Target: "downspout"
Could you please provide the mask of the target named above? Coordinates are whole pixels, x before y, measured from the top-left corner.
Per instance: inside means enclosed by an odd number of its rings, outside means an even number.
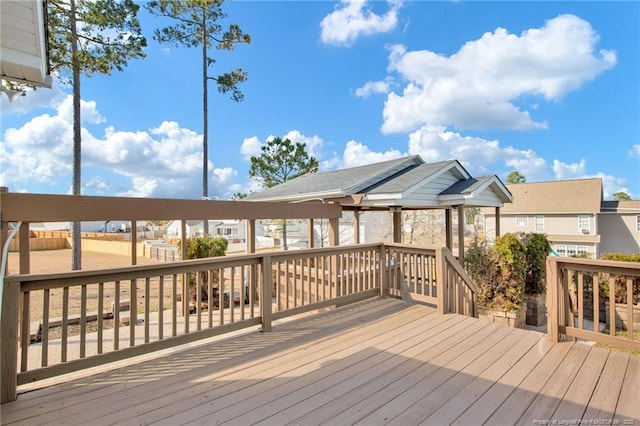
[[[19,221],[17,225],[14,229],[10,234],[5,243],[2,253],[2,257],[0,267],[0,319],[2,315],[2,307],[4,284],[4,279],[7,265],[8,261],[8,252],[10,243],[17,233],[22,225],[22,221]]]

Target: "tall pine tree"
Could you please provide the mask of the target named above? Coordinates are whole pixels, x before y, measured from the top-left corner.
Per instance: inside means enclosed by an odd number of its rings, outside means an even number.
[[[233,100],[239,103],[243,98],[243,94],[238,87],[238,84],[247,80],[247,72],[240,68],[211,77],[208,72],[209,67],[215,64],[215,60],[209,54],[209,49],[214,46],[219,50],[232,50],[238,44],[251,42],[251,36],[243,32],[238,24],[231,24],[225,30],[219,22],[228,16],[222,9],[225,0],[152,0],[146,6],[150,13],[158,16],[171,18],[175,21],[174,25],[159,29],[154,32],[154,38],[162,43],[191,48],[200,48],[202,57],[203,148],[202,198],[209,198],[208,180],[208,80],[216,81],[219,93],[230,93]],[[204,233],[208,234],[208,221],[204,220],[203,227]]]
[[[89,77],[96,73],[109,75],[114,69],[121,72],[131,59],[145,57],[143,49],[146,45],[146,39],[142,36],[137,14],[140,7],[131,0],[47,0],[48,15],[49,57],[52,71],[58,71],[61,77],[73,86],[73,168],[72,195],[81,195],[81,75]],[[72,270],[81,269],[81,245],[80,222],[73,222],[73,245]]]

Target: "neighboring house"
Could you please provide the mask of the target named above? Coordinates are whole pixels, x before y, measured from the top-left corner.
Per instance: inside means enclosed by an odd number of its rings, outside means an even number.
[[[587,255],[596,259],[607,252],[640,253],[640,201],[617,202],[613,201],[603,201],[602,182],[599,178],[567,180],[513,184],[506,186],[513,195],[513,203],[505,205],[500,212],[500,233],[535,232],[546,234],[555,252],[560,256]],[[490,242],[495,236],[495,211],[483,208],[485,219],[485,232]]]
[[[209,221],[209,233],[214,236],[218,236],[226,238],[230,242],[238,241],[243,242],[246,240],[246,221],[242,220],[224,220],[220,221]],[[203,220],[186,220],[186,238],[203,235]],[[168,223],[165,230],[165,236],[168,238],[181,238],[181,220],[173,220]],[[262,226],[256,226],[256,237],[260,237],[264,236],[264,231]]]
[[[46,87],[50,88],[53,80],[49,74],[48,51],[48,44],[46,34],[46,10],[43,0],[1,0],[0,39],[0,69],[2,79],[23,83],[33,86]],[[18,94],[9,90],[2,84],[2,91],[8,95],[11,100]]]
[[[631,254],[636,253],[640,253],[640,201],[635,200],[633,201],[603,201],[600,215],[599,216],[599,228],[602,236],[602,240],[600,246],[600,254],[615,252]]]

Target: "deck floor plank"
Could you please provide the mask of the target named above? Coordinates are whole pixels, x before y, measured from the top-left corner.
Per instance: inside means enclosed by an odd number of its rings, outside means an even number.
[[[175,392],[175,397],[180,389],[190,389],[190,379],[200,378],[214,367],[218,372],[246,360],[258,357],[260,348],[271,348],[275,345],[282,345],[291,340],[284,334],[253,334],[229,342],[221,341],[177,355],[173,359],[163,358],[98,375],[59,385],[26,394],[24,404],[21,414],[30,414],[25,408],[35,408],[41,413],[58,411],[63,403],[68,416],[74,415],[76,407],[80,413],[85,412],[84,404],[113,396],[113,403],[126,398],[122,393],[124,389],[133,389],[141,395],[154,397],[147,391],[158,391],[157,385],[154,379],[162,378],[165,387],[170,386]],[[330,336],[337,330],[354,320],[366,321],[372,313],[379,317],[380,307],[374,301],[347,307],[340,317],[331,312],[322,315],[323,324],[328,328],[324,334],[314,335],[314,339]],[[302,350],[308,342],[301,333],[295,333],[295,343],[301,345],[293,350]],[[300,330],[308,326],[319,319],[311,318],[300,323]],[[5,412],[8,418],[13,420],[12,404],[7,404]],[[101,407],[92,414],[99,417],[101,410],[109,414],[111,410],[107,407]],[[394,313],[398,308],[383,309],[389,314]],[[45,415],[43,422],[48,421]],[[152,401],[153,407],[157,404]]]
[[[553,417],[553,415],[570,385],[574,380],[578,372],[581,368],[590,351],[591,347],[583,344],[576,344],[573,349],[562,362],[558,369],[547,381],[538,393],[527,409],[516,423],[530,425],[540,421],[547,421]]]
[[[439,315],[430,307],[391,298],[369,300],[326,312],[277,323],[270,333],[251,332],[203,343],[117,368],[19,395],[18,400],[1,406],[1,424],[19,425],[58,424],[204,424],[321,425],[380,424],[531,424],[532,420],[616,420],[640,424],[640,357],[574,342],[550,343],[544,334],[503,327],[459,315]]]
[[[385,336],[381,339],[369,340],[342,352],[336,358],[323,360],[312,372],[305,373],[293,380],[280,384],[278,377],[272,384],[267,382],[267,386],[272,386],[269,392],[230,407],[215,413],[216,419],[222,423],[228,421],[233,424],[254,424],[273,416],[308,398],[313,398],[318,394],[350,377],[357,381],[361,380],[366,381],[367,374],[385,366],[390,367],[385,362],[391,359],[399,352],[405,351],[416,345],[421,344],[439,331],[430,324],[426,325],[422,324],[414,324],[410,333],[398,334],[400,330],[393,331],[391,336]],[[258,409],[247,412],[243,403],[250,403]],[[271,420],[270,424],[281,424],[281,422]],[[204,421],[205,417],[197,420]]]
[[[582,420],[583,416],[592,397],[607,360],[609,351],[605,349],[592,347],[585,360],[565,394],[562,396],[562,400],[549,420],[553,419],[557,421],[564,420],[575,422]]]
[[[629,360],[625,377],[620,393],[620,397],[616,409],[614,420],[620,421],[620,424],[640,424],[640,356],[632,356]]]
[[[486,421],[486,423],[493,424],[501,423],[504,424],[515,424],[538,394],[546,382],[555,372],[563,360],[571,351],[576,344],[572,342],[567,342],[567,344],[556,344],[550,351],[546,353],[542,360],[532,368],[532,366],[527,367],[522,366],[525,377],[519,385],[515,387],[508,387],[509,394],[504,400],[498,400],[499,406],[494,412]]]
[[[376,382],[382,372],[388,371],[408,359],[413,359],[438,339],[442,339],[443,334],[447,332],[461,322],[461,317],[449,317],[448,321],[441,323],[436,327],[422,328],[419,332],[424,340],[415,339],[407,344],[400,344],[386,350],[379,345],[372,349],[376,351],[375,357],[380,359],[374,365],[354,375],[349,372],[333,379],[334,383],[324,387],[321,381],[308,383],[302,388],[293,391],[297,394],[285,396],[286,401],[278,401],[278,410],[271,413],[261,413],[261,418],[257,420],[255,424],[282,424],[289,423],[297,419],[301,412],[313,411],[317,407],[333,402],[341,395],[345,401],[353,401],[354,390],[371,382]]]
[[[403,416],[411,411],[412,406],[422,400],[423,396],[430,393],[457,373],[466,367],[483,354],[490,352],[489,349],[496,345],[507,336],[512,333],[513,329],[493,325],[484,327],[482,331],[472,337],[476,340],[468,347],[463,350],[456,356],[442,362],[432,362],[435,368],[433,372],[427,376],[419,375],[415,383],[401,394],[380,406],[377,410],[360,420],[357,424],[375,424],[384,423]]]
[[[224,377],[223,385],[205,394],[206,399],[212,402],[176,414],[163,420],[160,424],[180,424],[190,422],[197,422],[201,416],[205,421],[210,415],[214,415],[217,422],[222,422],[247,412],[246,406],[259,408],[282,396],[297,390],[306,382],[334,380],[326,378],[340,373],[346,368],[351,369],[349,374],[355,374],[370,366],[372,353],[362,351],[374,344],[381,345],[387,348],[399,342],[410,342],[420,337],[416,321],[421,320],[436,323],[442,320],[441,316],[433,315],[424,316],[418,315],[405,323],[397,325],[389,324],[377,327],[351,346],[347,343],[353,340],[351,336],[340,336],[327,347],[327,353],[323,352],[316,347],[310,347],[306,357],[301,358],[299,354],[293,354],[280,358],[278,367],[266,371],[262,369],[263,380],[259,383],[253,382],[251,386],[238,386],[255,377],[255,373],[241,372],[235,375]],[[263,412],[257,409],[249,411],[252,413]]]
[[[317,424],[348,424],[352,421],[356,420],[359,413],[372,411],[379,406],[382,395],[387,398],[398,393],[398,385],[409,375],[423,374],[425,366],[433,370],[433,366],[429,366],[429,361],[439,356],[450,358],[457,353],[458,348],[455,342],[469,338],[478,330],[465,320],[457,322],[444,332],[438,335],[438,342],[427,342],[419,348],[420,352],[409,358],[409,353],[403,355],[407,357],[388,370],[379,372],[366,383],[349,391],[348,397],[334,399],[327,395],[329,401],[320,406],[314,405],[316,399],[307,399],[300,407],[314,406],[313,410],[301,409],[290,423],[302,425]],[[356,419],[347,416],[355,414]],[[326,391],[333,393],[333,388]]]
[[[464,425],[475,425],[485,423],[510,395],[523,382],[530,372],[547,354],[551,350],[559,354],[569,350],[560,345],[554,345],[544,336],[513,366],[499,379],[491,385],[489,389],[464,411],[453,423]]]
[[[483,372],[475,377],[469,384],[462,388],[446,402],[442,405],[432,414],[421,422],[424,424],[450,424],[456,419],[469,407],[479,399],[495,382],[499,380],[541,340],[545,339],[545,335],[525,332],[517,329],[517,336],[519,340],[519,344],[513,346],[509,349],[487,369]]]
[[[618,352],[613,351],[609,353],[607,360],[583,417],[583,420],[601,420],[607,425],[613,418],[627,368],[629,360],[629,356]]]
[[[332,338],[326,342],[316,339],[304,342],[304,333],[296,333],[297,327],[291,326],[288,331],[277,331],[259,334],[260,340],[276,339],[270,344],[254,346],[250,343],[253,336],[247,336],[244,347],[252,348],[246,360],[238,360],[224,354],[229,348],[223,343],[218,349],[219,355],[227,358],[236,367],[232,369],[224,368],[209,368],[194,375],[176,377],[180,381],[172,386],[175,391],[169,394],[156,387],[149,389],[135,399],[136,405],[127,406],[129,399],[124,397],[120,399],[126,407],[114,415],[107,409],[99,413],[79,415],[66,419],[79,424],[105,416],[114,421],[119,422],[132,417],[138,418],[142,422],[151,422],[183,412],[190,413],[207,405],[208,400],[220,403],[220,395],[233,394],[245,388],[252,388],[277,371],[287,371],[295,367],[291,364],[281,362],[284,357],[290,356],[303,363],[308,357],[319,358],[330,356],[350,339],[359,339],[367,331],[354,327],[362,318],[357,315],[351,315],[332,326],[341,328],[346,332],[339,336],[337,345]],[[424,311],[411,306],[402,314],[409,328],[412,321],[424,315]],[[321,319],[311,319],[302,323],[311,330],[323,325]],[[392,324],[380,323],[377,328],[381,332],[392,328]],[[301,346],[287,337],[291,332],[300,339]],[[257,379],[245,380],[257,374],[265,376],[263,380]],[[281,351],[287,349],[286,341],[295,345],[287,352]],[[200,362],[208,357],[202,353]],[[270,365],[269,361],[276,360],[280,361]],[[281,335],[286,339],[277,339]]]

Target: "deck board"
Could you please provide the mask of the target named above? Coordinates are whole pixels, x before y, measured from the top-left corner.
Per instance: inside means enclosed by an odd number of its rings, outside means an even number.
[[[439,315],[430,307],[389,298],[376,299],[274,325],[272,333],[251,333],[210,342],[189,349],[19,395],[17,401],[2,405],[2,424],[200,424],[329,425],[362,424],[523,424],[538,420],[613,420],[640,422],[640,358],[576,342],[550,343],[544,334],[505,327],[458,315]]]

